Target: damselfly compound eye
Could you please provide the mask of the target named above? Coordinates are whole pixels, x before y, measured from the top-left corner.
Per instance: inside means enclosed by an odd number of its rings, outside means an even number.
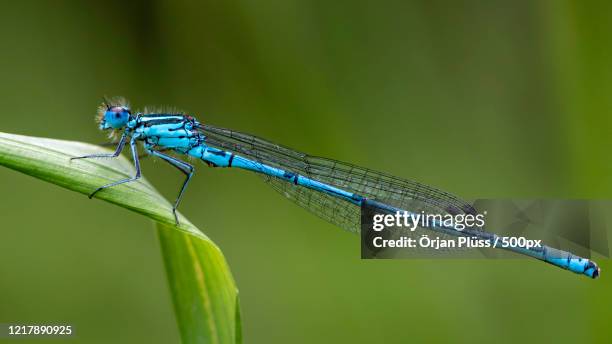
[[[102,104],[98,107],[97,116],[97,120],[99,124],[99,128],[102,130],[113,130],[113,132],[125,128],[130,119],[131,111],[128,103],[125,99],[118,97],[109,98],[105,98]]]
[[[120,129],[126,126],[129,120],[130,112],[128,108],[120,106],[114,106],[107,109],[104,114],[104,118],[101,124],[101,129]]]

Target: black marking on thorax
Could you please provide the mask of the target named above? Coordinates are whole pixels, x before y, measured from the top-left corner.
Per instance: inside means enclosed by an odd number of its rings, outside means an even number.
[[[186,116],[178,114],[148,114],[140,117],[140,124],[145,127],[149,127],[157,125],[179,123],[188,121]]]

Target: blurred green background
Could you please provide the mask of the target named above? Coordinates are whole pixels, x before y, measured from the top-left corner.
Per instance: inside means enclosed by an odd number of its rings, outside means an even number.
[[[463,197],[564,197],[609,198],[612,194],[612,159],[610,155],[612,119],[612,7],[608,2],[534,1],[233,1],[22,1],[4,2],[0,9],[1,131],[97,143],[105,141],[92,119],[103,94],[128,96],[135,108],[151,105],[174,105],[197,115],[200,121],[249,132],[309,153],[348,161],[433,185]],[[224,250],[240,289],[246,343],[499,342],[610,342],[612,301],[609,259],[598,258],[604,277],[595,281],[530,260],[440,260],[360,261],[359,238],[326,223],[280,197],[256,176],[233,170],[210,169],[201,163],[181,210]],[[71,342],[96,343],[171,343],[179,340],[155,232],[148,220],[124,210],[2,168],[0,172],[1,214],[0,253],[0,322],[72,323],[78,335]],[[144,162],[145,177],[173,200],[183,177],[167,165],[151,160]]]

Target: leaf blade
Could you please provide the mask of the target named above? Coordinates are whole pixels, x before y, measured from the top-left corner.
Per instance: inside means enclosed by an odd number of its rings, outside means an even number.
[[[228,265],[220,249],[205,235],[180,214],[181,227],[175,226],[170,204],[143,178],[138,181],[105,190],[95,197],[144,215],[157,222],[157,230],[182,340],[186,343],[240,343],[240,326],[238,293]],[[0,164],[12,169],[83,194],[88,194],[98,186],[134,175],[134,169],[124,156],[115,159],[70,161],[71,157],[94,153],[103,150],[98,146],[76,142],[0,133]],[[201,308],[202,312],[191,312]]]
[[[158,224],[158,236],[161,245],[167,272],[171,275],[169,279],[173,297],[173,302],[177,316],[181,334],[184,339],[189,338],[188,342],[197,343],[241,343],[240,332],[239,308],[237,291],[214,287],[218,285],[233,283],[232,277],[228,269],[214,269],[217,265],[227,266],[219,248],[213,247],[205,247],[211,242],[200,240],[196,240],[191,236],[182,236],[178,239],[179,232],[168,229],[166,225]],[[179,255],[177,260],[175,252],[188,252],[184,255]],[[226,323],[228,319],[234,319],[228,322],[230,326],[220,326],[221,323]],[[185,289],[184,285],[194,285],[198,287]],[[225,307],[231,303],[234,307]]]

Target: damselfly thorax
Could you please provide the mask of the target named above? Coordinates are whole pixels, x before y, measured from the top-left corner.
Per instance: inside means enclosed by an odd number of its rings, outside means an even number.
[[[197,130],[199,123],[192,116],[176,114],[175,115],[161,114],[137,114],[130,122],[129,120],[127,127],[131,129],[130,135],[136,139],[144,142],[146,150],[154,150],[160,148],[167,150],[173,150],[179,153],[186,154],[193,148],[203,144],[205,138],[203,134]]]

